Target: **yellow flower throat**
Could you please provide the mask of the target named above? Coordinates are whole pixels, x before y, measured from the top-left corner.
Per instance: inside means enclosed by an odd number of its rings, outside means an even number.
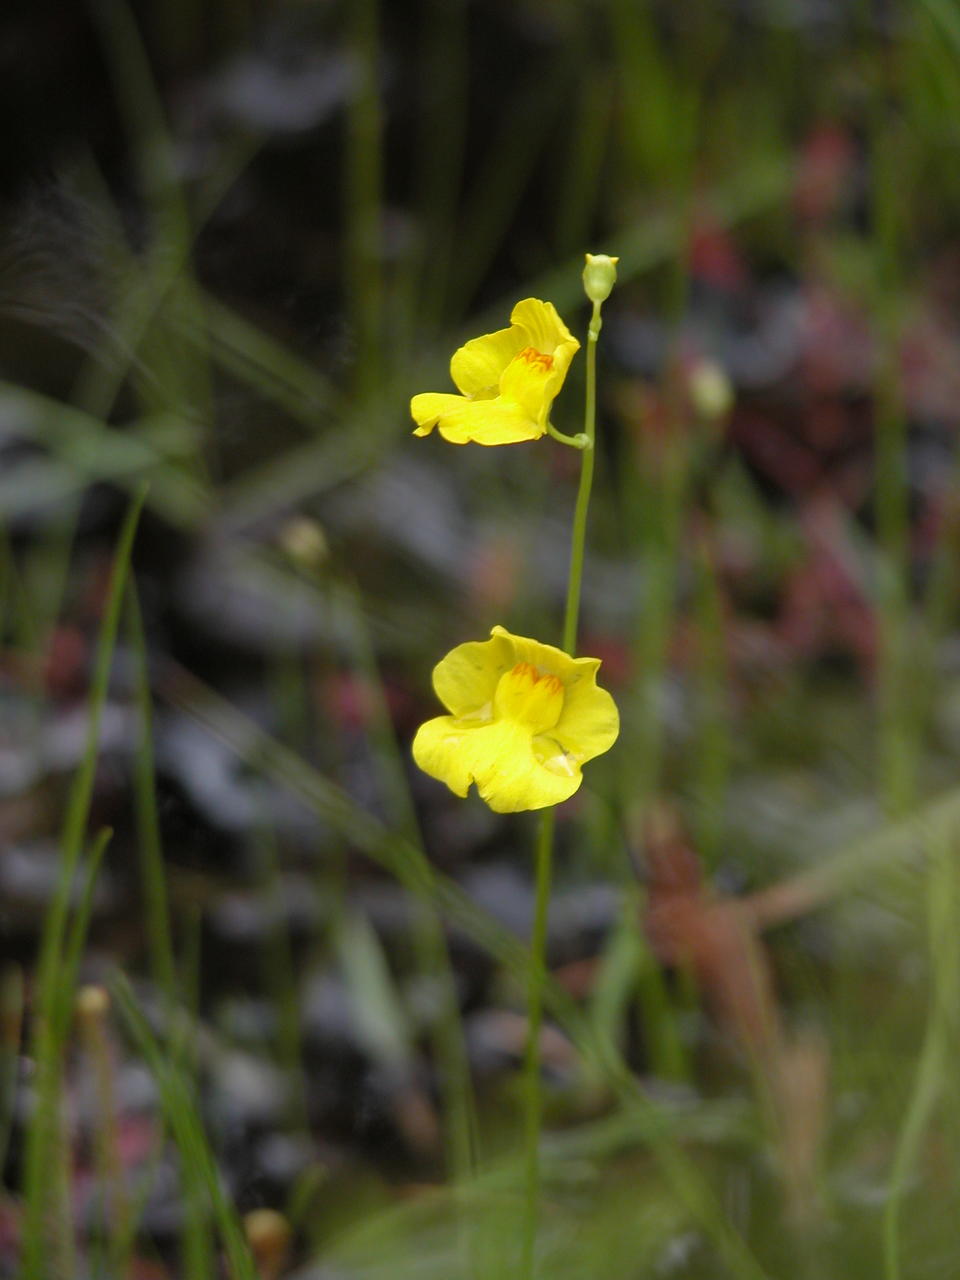
[[[527,662],[519,662],[499,680],[494,696],[494,711],[497,718],[507,719],[526,728],[533,734],[542,734],[556,725],[563,708],[565,687],[556,675],[539,673],[539,669]]]

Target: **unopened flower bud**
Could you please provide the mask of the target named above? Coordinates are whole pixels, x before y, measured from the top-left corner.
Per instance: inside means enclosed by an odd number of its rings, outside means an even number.
[[[278,539],[280,546],[292,560],[308,570],[316,570],[322,565],[329,555],[328,543],[323,529],[318,522],[306,516],[297,516],[290,519],[281,530]]]
[[[272,1280],[280,1274],[286,1262],[292,1233],[288,1220],[280,1212],[267,1208],[259,1208],[246,1213],[243,1222],[245,1234],[262,1280]]]
[[[710,359],[703,359],[697,363],[689,378],[689,387],[690,397],[696,411],[701,418],[708,421],[715,421],[725,417],[733,406],[734,393],[728,376],[722,366]]]
[[[90,984],[79,987],[75,997],[75,1012],[81,1023],[92,1025],[105,1019],[110,1009],[110,996],[106,989],[99,985]]]
[[[582,274],[583,284],[587,296],[594,304],[600,304],[608,298],[616,282],[619,257],[612,257],[604,254],[594,255],[587,253],[585,266]]]

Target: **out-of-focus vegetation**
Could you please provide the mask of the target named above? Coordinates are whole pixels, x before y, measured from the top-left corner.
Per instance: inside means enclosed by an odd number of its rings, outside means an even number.
[[[464,338],[503,326],[517,298],[548,298],[582,337],[584,250],[620,255],[620,284],[604,309],[598,466],[580,635],[622,708],[622,737],[560,813],[544,1054],[548,1108],[538,1274],[552,1279],[951,1280],[960,1270],[954,1215],[960,1169],[960,1100],[954,1058],[960,1019],[960,707],[957,456],[960,391],[960,12],[953,0],[733,3],[195,0],[63,4],[6,5],[0,55],[7,112],[0,271],[0,1276],[500,1280],[515,1273],[521,1200],[519,1083],[532,890],[529,819],[501,818],[414,772],[407,748],[417,724],[437,711],[428,672],[443,652],[499,623],[547,642],[558,637],[577,458],[551,440],[490,450],[410,437],[409,395],[445,387],[449,355]],[[575,365],[554,422],[577,432],[582,373]]]

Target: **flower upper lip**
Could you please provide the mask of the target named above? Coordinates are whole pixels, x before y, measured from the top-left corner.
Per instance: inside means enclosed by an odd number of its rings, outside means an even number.
[[[521,661],[501,677],[494,694],[494,709],[499,718],[512,720],[538,734],[544,733],[556,724],[562,712],[564,699],[564,685],[558,676],[542,672],[530,663]]]

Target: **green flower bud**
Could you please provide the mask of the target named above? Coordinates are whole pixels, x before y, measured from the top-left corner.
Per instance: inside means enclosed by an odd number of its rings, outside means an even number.
[[[734,392],[725,370],[716,362],[706,358],[699,361],[690,375],[689,384],[690,397],[699,416],[708,421],[715,421],[726,417],[732,408],[734,401]]]
[[[319,569],[328,558],[329,550],[327,539],[323,529],[319,523],[309,517],[300,515],[291,518],[279,532],[278,539],[279,546],[288,556],[302,568],[309,571]]]
[[[616,282],[619,257],[612,257],[604,254],[594,255],[586,253],[586,263],[582,276],[584,288],[588,298],[595,304],[601,304],[608,298]]]

